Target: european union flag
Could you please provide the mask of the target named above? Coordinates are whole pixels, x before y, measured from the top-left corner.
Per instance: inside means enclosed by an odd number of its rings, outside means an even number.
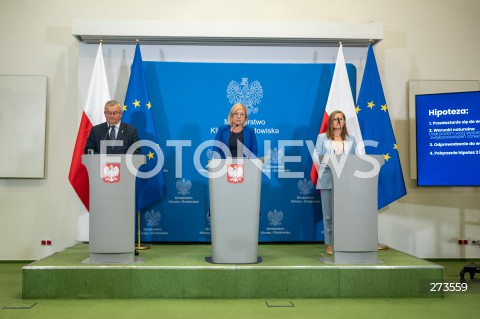
[[[378,142],[377,147],[365,146],[365,150],[367,154],[383,155],[385,161],[380,171],[378,189],[378,211],[406,194],[406,190],[399,158],[398,149],[390,119],[388,109],[383,90],[374,54],[372,45],[369,46],[365,69],[361,85],[357,102],[357,114],[364,142],[371,140]]]
[[[147,88],[142,58],[139,44],[137,43],[133,62],[131,68],[131,72],[123,110],[122,120],[136,127],[140,141],[147,141],[150,146],[159,148],[158,139],[152,112],[154,107],[151,103]],[[159,200],[166,192],[166,186],[163,171],[162,170],[148,178],[143,178],[137,177],[136,186],[136,207],[137,211],[146,209]],[[142,143],[141,153],[146,156],[146,164],[142,165],[139,170],[141,172],[154,172],[157,165],[159,152],[152,148],[146,146]]]

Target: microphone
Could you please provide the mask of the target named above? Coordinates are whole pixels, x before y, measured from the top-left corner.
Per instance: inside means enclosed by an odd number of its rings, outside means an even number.
[[[238,154],[242,152],[241,151],[239,144],[238,145],[239,141],[237,134],[240,134],[234,131],[236,128],[240,126],[240,124],[236,123],[235,122],[230,132],[230,136],[229,141],[230,142],[232,137],[237,140],[234,145],[235,145],[236,152],[235,150],[235,156],[233,156],[233,152],[231,157],[238,157]],[[230,144],[230,150],[232,151],[232,144]]]
[[[112,130],[113,126],[111,125],[109,125],[106,133],[103,139],[104,140],[110,140],[109,139],[109,138],[107,139],[107,135],[108,136],[110,131]],[[107,143],[105,142],[101,142],[100,140],[100,145],[102,145],[102,143]],[[108,155],[108,151],[107,151],[105,146],[105,151]],[[101,154],[101,151],[100,152]]]
[[[112,126],[109,126],[105,135],[103,139],[104,140],[106,140],[107,136],[108,136]]]
[[[335,119],[337,120],[337,121],[339,125],[341,121],[340,118]]]

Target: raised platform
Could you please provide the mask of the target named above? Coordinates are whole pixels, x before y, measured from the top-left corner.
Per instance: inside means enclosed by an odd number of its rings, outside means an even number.
[[[206,257],[211,256],[211,246],[207,244],[158,244],[139,252],[145,262],[125,265],[93,265],[81,263],[89,256],[87,244],[79,244],[44,259],[35,262],[23,268],[23,299],[66,298],[70,299],[91,298],[138,299],[155,298],[178,299],[190,298],[243,299],[257,298],[280,299],[319,298],[368,298],[391,297],[405,298],[414,297],[442,297],[441,293],[425,293],[429,282],[443,282],[443,267],[392,249],[378,251],[378,257],[383,263],[368,265],[338,265],[322,262],[321,258],[326,257],[324,244],[259,244],[258,254],[262,259],[262,263],[247,265],[226,265],[212,264],[206,261]]]

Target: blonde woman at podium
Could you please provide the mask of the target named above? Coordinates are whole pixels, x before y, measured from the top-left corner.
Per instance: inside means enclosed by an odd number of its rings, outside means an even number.
[[[221,158],[226,158],[228,153],[230,153],[232,157],[240,157],[255,158],[258,154],[258,150],[257,141],[254,129],[246,125],[248,118],[246,106],[240,103],[237,103],[232,106],[228,116],[228,125],[220,126],[215,137],[215,142],[213,148],[213,155],[219,154]],[[241,144],[245,147],[242,149]]]
[[[333,252],[332,247],[333,242],[332,231],[333,227],[332,223],[333,213],[333,199],[332,195],[333,181],[332,172],[326,163],[320,163],[319,156],[328,155],[354,154],[356,146],[355,137],[349,136],[346,124],[345,115],[342,111],[336,110],[330,114],[327,130],[326,132],[318,135],[314,151],[313,158],[318,174],[316,188],[320,190],[324,227],[324,239],[327,246],[326,251],[330,256]]]

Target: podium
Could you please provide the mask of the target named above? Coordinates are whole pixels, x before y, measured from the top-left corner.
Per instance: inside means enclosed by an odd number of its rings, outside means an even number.
[[[210,214],[212,250],[212,263],[238,264],[257,263],[258,259],[257,253],[258,245],[259,219],[261,185],[262,161],[258,159],[236,158],[229,158],[225,159],[211,159],[208,164],[209,180]]]
[[[88,154],[82,156],[82,162],[87,169],[89,178],[90,197],[89,240],[89,258],[84,262],[93,264],[114,263],[133,263],[135,259],[135,188],[136,172],[141,165],[145,163],[145,156],[141,155]]]
[[[328,155],[320,156],[320,162],[327,163],[331,170],[333,178],[333,220],[333,227],[332,231],[333,241],[333,264],[353,264],[378,263],[377,255],[378,249],[378,218],[377,214],[378,202],[378,175],[385,158],[380,155]]]

